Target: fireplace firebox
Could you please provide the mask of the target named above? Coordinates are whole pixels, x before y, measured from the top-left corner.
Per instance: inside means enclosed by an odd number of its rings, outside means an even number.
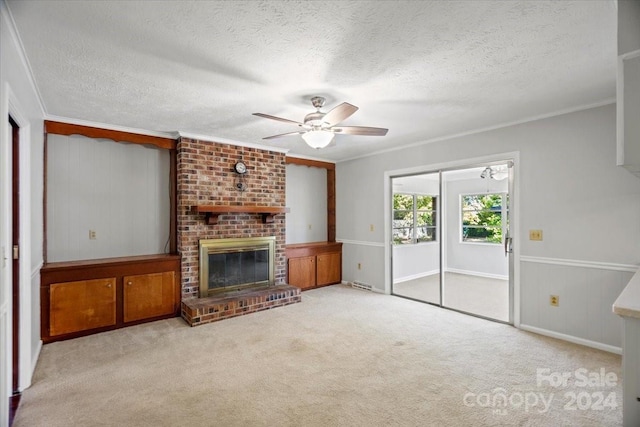
[[[200,239],[199,248],[200,286],[199,297],[203,298],[225,292],[254,288],[273,286],[275,273],[275,236],[263,237],[216,239]]]

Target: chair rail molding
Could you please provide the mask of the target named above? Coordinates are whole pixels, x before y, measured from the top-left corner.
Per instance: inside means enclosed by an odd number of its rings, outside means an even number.
[[[558,258],[529,256],[521,255],[519,259],[523,262],[570,266],[575,267],[590,268],[604,270],[608,270],[628,272],[636,272],[640,267],[640,265],[603,262],[580,260],[575,260]]]
[[[385,247],[384,243],[380,242],[361,241],[357,240],[340,239],[336,239],[337,242],[341,242],[345,244],[358,245],[364,246],[381,247]]]

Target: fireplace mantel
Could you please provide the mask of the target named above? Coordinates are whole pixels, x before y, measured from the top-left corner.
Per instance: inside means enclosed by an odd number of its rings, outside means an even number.
[[[274,222],[274,216],[278,214],[289,212],[289,208],[283,207],[262,206],[234,205],[197,205],[193,207],[193,211],[205,215],[205,222],[210,225],[214,225],[218,223],[218,216],[225,213],[253,213],[262,214],[262,223],[270,223]]]

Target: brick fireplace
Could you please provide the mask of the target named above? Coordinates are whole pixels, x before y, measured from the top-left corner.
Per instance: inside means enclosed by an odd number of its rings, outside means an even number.
[[[286,173],[285,154],[248,147],[242,147],[181,137],[177,147],[177,211],[178,249],[181,256],[182,294],[182,316],[191,326],[301,301],[299,289],[285,284],[286,272],[285,245],[285,217],[282,212],[271,216],[268,223],[261,213],[220,212],[215,223],[208,221],[208,216],[197,211],[196,206],[213,206],[220,207],[235,206],[250,207],[257,206],[279,208],[285,207],[285,187]],[[220,295],[215,297],[199,298],[199,240],[204,239],[231,239],[275,236],[274,285],[261,293],[250,289],[239,291],[234,295]],[[247,165],[247,173],[241,176],[234,172],[234,164],[241,160]],[[243,182],[245,191],[239,191],[238,182]]]

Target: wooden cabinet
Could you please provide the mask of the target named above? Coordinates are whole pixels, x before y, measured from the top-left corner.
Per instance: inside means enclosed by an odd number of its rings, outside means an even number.
[[[177,316],[179,312],[180,302],[180,257],[176,255],[163,255],[140,256],[83,261],[52,263],[45,265],[41,270],[41,335],[44,343],[82,336],[123,327],[148,321]]]
[[[124,276],[123,304],[124,302],[124,322],[128,322],[165,315],[170,315],[175,312],[176,290],[175,273],[172,271],[165,272],[131,276]]]
[[[317,260],[317,271],[316,276],[317,282],[317,286],[339,283],[341,282],[341,252],[336,252],[332,253],[328,253],[318,254],[316,258]]]
[[[288,263],[287,274],[287,283],[305,290],[327,285],[336,284],[341,282],[342,274],[341,276],[342,243],[330,242],[316,242],[312,243],[286,245],[285,249]]]
[[[116,321],[116,278],[111,278],[103,279],[87,280],[63,283],[58,283],[50,285],[50,335],[54,336],[83,330],[115,325]]]
[[[315,287],[316,283],[316,256],[308,256],[306,257],[290,258],[288,261],[288,283],[298,287],[303,290]]]

